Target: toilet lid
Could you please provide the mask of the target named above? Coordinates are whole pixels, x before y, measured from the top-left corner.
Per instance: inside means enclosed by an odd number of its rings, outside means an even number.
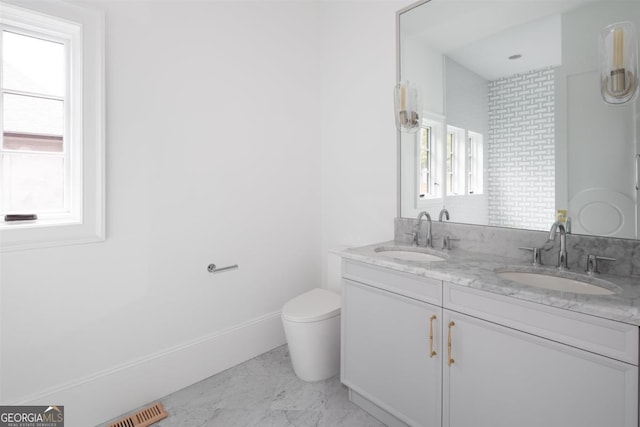
[[[340,295],[320,288],[317,288],[298,296],[285,303],[282,310],[282,315],[283,319],[296,322],[312,322],[327,319],[335,316],[340,313],[341,301]]]

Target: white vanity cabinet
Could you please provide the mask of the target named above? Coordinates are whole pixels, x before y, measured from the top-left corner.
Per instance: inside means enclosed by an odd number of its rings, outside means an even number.
[[[452,358],[456,362],[444,369],[443,382],[444,386],[443,427],[472,427],[479,426],[502,427],[571,427],[637,427],[637,367],[472,317],[445,310],[444,322],[455,322],[452,328]]]
[[[638,427],[638,330],[636,326],[585,315],[425,278],[345,259],[343,267],[342,381],[360,396],[393,416],[383,420],[391,425],[466,427]],[[433,330],[433,345],[429,340],[430,325]],[[430,358],[432,346],[437,355]]]
[[[444,427],[473,427],[477,426],[506,427],[605,427],[638,427],[638,327],[521,301],[510,298],[444,283],[443,305],[457,310],[443,309],[443,323],[447,328],[445,341],[451,344],[450,357],[448,348],[443,373],[443,423]],[[454,362],[448,363],[449,356]]]
[[[401,274],[384,289],[369,284],[378,284],[386,279],[384,270],[349,264],[350,269],[365,276],[360,278],[365,284],[347,279],[343,279],[342,340],[341,379],[349,388],[380,408],[409,425],[441,427],[442,354],[440,350],[442,307],[400,295],[385,289],[397,290],[396,286],[411,288],[411,284],[420,285],[419,280]],[[435,281],[425,286],[432,286],[435,291],[442,285]]]

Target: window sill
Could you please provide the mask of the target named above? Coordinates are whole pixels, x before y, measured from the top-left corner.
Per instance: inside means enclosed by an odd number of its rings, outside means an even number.
[[[99,242],[105,240],[104,228],[101,221],[96,221],[92,224],[66,221],[42,220],[24,222],[22,223],[0,223],[0,252],[8,252],[52,247]]]

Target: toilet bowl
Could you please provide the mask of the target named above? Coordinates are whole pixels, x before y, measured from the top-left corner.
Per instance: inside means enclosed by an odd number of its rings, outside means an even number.
[[[317,288],[291,299],[282,308],[282,318],[285,334],[294,371],[300,379],[311,382],[327,379],[339,373],[340,363],[340,294]]]

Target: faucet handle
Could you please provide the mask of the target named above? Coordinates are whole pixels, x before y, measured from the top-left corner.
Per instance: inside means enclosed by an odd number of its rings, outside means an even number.
[[[531,264],[534,266],[541,266],[543,265],[542,260],[542,248],[536,247],[519,247],[518,249],[531,251],[532,253],[532,259]]]
[[[442,245],[442,249],[448,250],[452,249],[451,241],[458,241],[461,239],[453,238],[449,237],[451,236],[446,235],[444,237],[443,235]]]
[[[444,207],[443,207],[440,212],[439,215],[439,221],[442,222],[443,220],[443,215],[445,219],[448,220],[450,219],[450,215],[448,210]]]
[[[408,232],[403,234],[411,236],[411,238],[412,242],[416,245],[418,245],[418,233],[416,232]]]
[[[598,274],[600,273],[599,268],[598,261],[602,260],[605,261],[616,261],[615,258],[593,255],[595,254],[587,254],[587,267],[585,271],[588,275],[593,275],[594,273]]]

